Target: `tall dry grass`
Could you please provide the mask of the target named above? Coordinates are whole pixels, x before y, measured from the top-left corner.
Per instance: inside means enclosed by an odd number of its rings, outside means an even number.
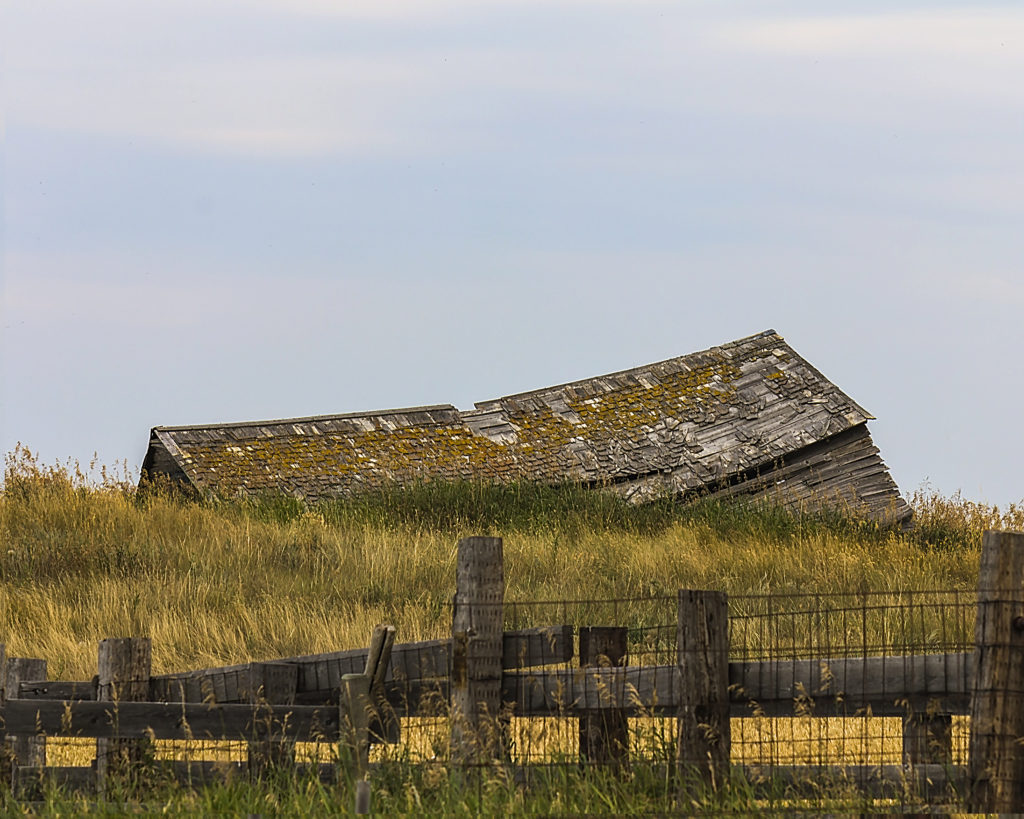
[[[394,622],[402,641],[443,636],[449,627],[456,541],[460,536],[487,532],[505,537],[507,599],[518,600],[630,597],[666,594],[683,587],[716,588],[737,595],[771,592],[902,591],[939,588],[972,589],[976,582],[981,530],[987,527],[1024,528],[1024,508],[1001,511],[955,497],[918,493],[911,498],[918,525],[908,533],[886,531],[845,519],[797,517],[769,509],[747,509],[710,504],[681,508],[667,503],[639,510],[580,488],[435,486],[310,507],[291,497],[250,501],[187,500],[170,491],[137,492],[122,475],[90,483],[73,466],[45,466],[21,448],[8,456],[0,502],[0,635],[11,655],[47,657],[52,678],[85,679],[95,673],[96,643],[104,637],[133,634],[153,637],[154,671],[161,672],[364,645],[373,624]]]

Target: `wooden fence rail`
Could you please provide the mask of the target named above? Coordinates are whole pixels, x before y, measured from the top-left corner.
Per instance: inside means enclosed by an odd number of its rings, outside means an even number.
[[[99,750],[153,740],[234,740],[248,743],[251,766],[294,761],[285,751],[291,742],[347,742],[361,723],[369,741],[398,741],[398,718],[439,715],[450,717],[453,764],[474,764],[505,755],[501,714],[527,718],[556,716],[580,719],[581,753],[588,761],[628,765],[622,727],[627,719],[654,715],[677,720],[679,783],[696,778],[713,787],[729,778],[731,717],[903,717],[903,766],[747,767],[757,781],[795,783],[803,776],[842,777],[878,791],[897,781],[955,782],[976,810],[1011,811],[1024,809],[1024,753],[1018,752],[1024,685],[1016,676],[1024,664],[1024,534],[985,533],[982,582],[1011,588],[1007,593],[981,589],[975,651],[955,653],[728,661],[727,600],[722,592],[682,591],[679,595],[675,662],[655,665],[630,665],[622,629],[587,630],[575,668],[575,629],[567,624],[500,632],[504,587],[500,539],[472,538],[459,542],[456,606],[451,639],[392,644],[394,637],[375,633],[370,648],[157,675],[127,660],[110,660],[93,681],[46,681],[43,662],[7,656],[0,679],[0,729],[17,776],[51,774],[62,782],[96,781],[84,772],[45,768],[45,738],[70,736],[96,738]],[[970,772],[952,765],[950,719],[970,714]],[[167,763],[178,775],[204,778],[208,767]],[[111,640],[108,653],[142,651]],[[359,753],[361,777],[365,778],[365,743]],[[352,690],[367,688],[355,709]],[[977,756],[981,747],[998,761]],[[997,750],[1007,736],[1009,751]]]
[[[859,710],[870,708],[873,716],[884,717],[931,710],[954,715],[969,714],[972,654],[959,653],[808,660],[775,660],[728,663],[729,716],[794,716],[794,702],[803,701],[805,716],[829,717],[855,716]],[[675,716],[680,704],[681,676],[678,665],[635,666],[504,670],[501,676],[501,701],[520,717],[580,716],[589,711],[604,709],[624,710],[631,716]],[[447,675],[384,682],[386,697],[399,717],[422,716],[419,704],[428,694],[447,699],[450,690]],[[31,701],[70,703],[73,709],[96,698],[92,682],[20,681],[17,708],[31,708]],[[209,694],[201,696],[202,689],[186,690],[184,697],[171,699],[172,703],[224,705],[247,702],[237,691],[245,691],[248,669],[237,687],[211,688]],[[295,706],[338,705],[338,692],[326,688],[295,695]],[[168,703],[158,695],[167,691],[162,682],[153,681],[150,702]],[[429,643],[395,644],[393,657]],[[288,667],[288,660],[253,665]],[[565,664],[564,655],[545,664]],[[571,627],[559,626],[559,633],[571,632]]]

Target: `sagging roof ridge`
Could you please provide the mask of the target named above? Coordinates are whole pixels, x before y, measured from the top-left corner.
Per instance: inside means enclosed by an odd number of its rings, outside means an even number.
[[[681,363],[722,350],[729,350],[744,346],[753,346],[753,342],[772,340],[785,346],[791,352],[798,355],[775,329],[769,329],[759,333],[702,350],[611,372],[517,393],[508,394],[497,398],[474,403],[474,410],[463,411],[463,415],[475,412],[485,412],[500,409],[502,402],[518,400],[537,396],[556,391],[579,386],[608,378],[636,375],[664,365]],[[814,373],[827,383],[832,384],[815,369]]]
[[[335,421],[360,420],[433,412],[452,413],[454,423],[468,424],[475,435],[483,434],[471,424],[478,418],[497,413],[507,421],[508,404],[533,397],[548,396],[565,390],[619,377],[636,377],[664,366],[686,366],[716,352],[732,353],[738,350],[742,353],[779,346],[797,358],[804,367],[845,400],[864,418],[860,423],[876,418],[855,401],[792,348],[776,330],[768,329],[764,331],[698,351],[611,372],[518,393],[514,393],[486,401],[476,402],[473,409],[461,410],[450,403],[290,418],[193,425],[162,426],[154,427],[151,432],[158,437],[174,456],[182,454],[174,438],[174,432],[226,432],[233,430],[272,428],[285,428],[302,424],[328,424]]]
[[[663,365],[684,362],[721,350],[730,350],[760,342],[772,341],[786,346],[791,352],[795,352],[775,329],[768,329],[761,332],[703,350],[567,382],[505,395],[498,398],[475,402],[472,409],[461,410],[451,404],[427,405],[290,418],[190,425],[168,425],[153,427],[152,432],[170,432],[213,431],[348,420],[436,411],[448,411],[456,413],[461,419],[501,409],[501,402],[527,398],[595,382],[603,379],[640,374]],[[874,418],[868,412],[849,399],[869,419]],[[815,368],[814,373],[827,383],[832,384]],[[800,357],[804,364],[811,365]]]

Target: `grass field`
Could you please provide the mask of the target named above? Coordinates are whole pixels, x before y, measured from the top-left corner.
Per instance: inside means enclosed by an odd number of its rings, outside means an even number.
[[[665,596],[685,587],[722,589],[732,595],[874,592],[899,598],[917,589],[972,591],[976,585],[981,534],[985,528],[1024,529],[1024,507],[999,509],[923,491],[910,497],[916,524],[909,532],[888,531],[841,516],[800,516],[773,509],[702,503],[684,507],[668,502],[637,508],[580,487],[433,485],[310,506],[288,497],[191,501],[169,491],[138,492],[121,476],[89,484],[75,467],[41,465],[24,449],[8,455],[0,506],[0,635],[10,655],[46,657],[53,679],[90,679],[95,672],[97,642],[104,637],[134,634],[152,637],[154,673],[363,646],[374,624],[393,622],[401,642],[447,636],[457,540],[467,534],[496,534],[505,538],[506,600],[525,602]],[[582,776],[571,796],[564,783],[524,790],[513,783],[490,782],[459,791],[443,772],[427,765],[395,793],[391,807],[469,812],[487,805],[503,811],[582,811],[664,809],[642,795],[659,791],[595,781]],[[202,800],[232,799],[243,814],[262,799],[293,800],[292,807],[317,814],[336,797],[307,782],[293,789],[246,790],[231,797],[210,792],[167,795],[175,811],[215,806]]]

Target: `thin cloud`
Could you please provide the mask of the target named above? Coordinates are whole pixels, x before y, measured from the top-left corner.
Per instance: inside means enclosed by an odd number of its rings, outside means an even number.
[[[747,48],[773,52],[836,56],[842,54],[862,56],[865,52],[894,54],[905,58],[913,55],[932,54],[947,57],[957,56],[990,57],[1005,50],[1005,55],[1019,59],[1024,40],[1024,11],[1016,8],[979,8],[968,11],[933,10],[910,13],[876,13],[853,15],[827,15],[736,24],[721,27],[718,34],[720,41]]]

